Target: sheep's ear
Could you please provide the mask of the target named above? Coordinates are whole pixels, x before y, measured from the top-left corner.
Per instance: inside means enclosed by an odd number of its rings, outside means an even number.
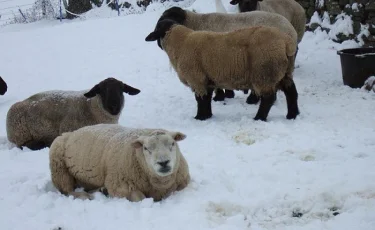
[[[132,147],[136,148],[136,149],[144,147],[143,146],[144,142],[143,137],[142,139],[141,137],[137,139],[131,143]]]
[[[233,5],[239,4],[239,0],[234,0],[230,1],[230,4]]]
[[[174,140],[177,141],[181,141],[185,139],[186,137],[186,135],[180,132],[169,132],[169,136],[170,134]]]
[[[140,90],[130,86],[124,83],[123,86],[123,92],[124,92],[130,95],[136,95],[141,92],[140,91]]]
[[[100,93],[99,85],[95,85],[90,91],[84,94],[85,97],[90,98],[94,97],[95,96]]]
[[[149,42],[151,41],[155,41],[160,38],[160,34],[159,31],[153,31],[155,32],[151,32],[145,39],[145,41]]]

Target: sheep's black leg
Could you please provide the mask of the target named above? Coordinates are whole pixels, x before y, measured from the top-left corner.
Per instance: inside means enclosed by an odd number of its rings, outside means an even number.
[[[298,44],[297,46],[295,56],[295,60],[297,58],[297,54],[299,49]]]
[[[260,97],[255,94],[254,91],[251,91],[251,92],[246,101],[247,104],[257,104],[259,102],[260,98]]]
[[[201,96],[195,95],[195,96],[197,103],[197,114],[195,117],[195,119],[200,120],[205,120],[212,117],[211,98],[212,100],[213,89],[207,89],[207,94],[203,96]]]
[[[283,90],[286,97],[287,102],[288,112],[286,118],[289,119],[295,119],[300,112],[299,113],[298,102],[298,93],[295,85],[293,81],[293,80],[291,80],[292,82],[288,86],[284,85],[283,85],[281,89]]]
[[[225,97],[228,98],[234,98],[235,94],[233,90],[231,90],[225,89]]]
[[[275,93],[271,94],[269,94],[267,95],[261,96],[261,100],[259,108],[257,113],[255,117],[254,116],[254,120],[259,120],[266,121],[270,110],[275,100]]]
[[[225,99],[225,95],[224,90],[220,89],[216,89],[215,92],[216,95],[215,96],[213,99],[215,101],[224,101]]]
[[[44,148],[49,147],[42,141],[37,141],[31,140],[33,141],[29,141],[23,144],[23,146],[25,146],[30,149],[34,151],[43,149]]]
[[[259,102],[260,98],[259,96],[258,96],[252,91],[246,101],[247,104],[257,104]],[[275,102],[277,98],[277,94],[275,94],[274,97],[274,102]]]

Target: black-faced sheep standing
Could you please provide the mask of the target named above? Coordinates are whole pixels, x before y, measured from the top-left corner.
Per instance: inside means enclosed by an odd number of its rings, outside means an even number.
[[[273,27],[261,26],[247,28],[229,32],[195,31],[177,23],[173,20],[166,19],[158,22],[154,31],[146,37],[145,41],[156,41],[167,54],[171,64],[177,73],[181,82],[193,90],[197,103],[197,112],[196,119],[203,120],[212,117],[211,101],[214,88],[222,88],[236,90],[252,89],[262,99],[257,113],[254,119],[265,121],[274,102],[274,98],[278,89],[284,91],[287,100],[288,110],[287,119],[294,119],[299,113],[297,102],[298,94],[293,79],[294,55],[297,47],[290,36]]]
[[[7,87],[8,88],[6,83],[2,78],[1,76],[0,79],[0,95],[4,95],[7,91]]]
[[[109,123],[116,124],[124,106],[124,97],[123,92],[133,96],[137,94],[141,91],[132,87],[114,78],[108,78],[95,85],[91,90],[79,91],[61,91],[61,90],[41,92],[11,106],[7,114],[6,124],[8,140],[20,148],[25,146],[32,150],[38,150],[50,146],[53,140],[64,132],[72,131],[85,126],[103,123]]]
[[[89,192],[105,189],[110,197],[116,197],[125,198],[131,201],[139,201],[145,198],[152,198],[156,201],[166,198],[172,193],[183,189],[188,185],[190,178],[188,165],[180,150],[177,142],[185,139],[186,135],[180,132],[174,132],[161,129],[136,129],[124,127],[119,125],[103,124],[84,127],[72,132],[65,133],[55,139],[50,148],[50,166],[52,182],[61,193],[84,199],[92,199],[91,193],[83,192],[74,192],[75,188],[82,187]]]
[[[176,21],[176,22],[196,31],[200,31],[204,30],[218,32],[227,32],[252,26],[269,26],[277,28],[289,35],[293,40],[297,47],[297,33],[291,23],[286,18],[279,14],[261,11],[256,11],[238,14],[216,13],[197,13],[177,7],[171,7],[163,12],[158,21],[169,19]],[[234,97],[234,91],[226,89],[225,92],[221,89],[215,89],[217,95],[212,99],[215,101],[221,101],[225,99],[225,97],[229,98]],[[253,91],[252,91],[246,101],[249,104],[255,104],[260,100]],[[159,47],[161,47],[159,43]]]

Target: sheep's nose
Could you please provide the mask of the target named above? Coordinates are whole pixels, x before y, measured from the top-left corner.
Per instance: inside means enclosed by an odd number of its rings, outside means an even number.
[[[116,105],[109,105],[109,108],[112,113],[117,113],[118,111],[118,106]]]
[[[170,162],[168,159],[167,161],[159,162],[158,163],[162,168],[166,168],[167,167],[169,162]]]

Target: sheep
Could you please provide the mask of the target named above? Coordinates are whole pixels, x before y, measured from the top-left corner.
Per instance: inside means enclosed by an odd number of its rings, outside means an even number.
[[[281,89],[285,94],[288,106],[287,119],[295,119],[299,113],[297,101],[298,95],[296,87],[293,80],[294,56],[296,49],[295,44],[290,36],[276,28],[267,26],[260,26],[250,27],[229,32],[195,31],[169,19],[163,19],[158,22],[154,31],[145,38],[146,42],[156,41],[166,53],[172,66],[176,71],[181,82],[193,90],[197,103],[197,114],[194,119],[205,120],[212,117],[211,100],[214,88],[236,89],[240,90],[251,89],[261,97],[261,102],[254,120],[266,121],[269,112],[273,104],[277,89]]]
[[[306,20],[306,16],[304,8],[295,0],[231,0],[230,4],[234,5],[238,5],[239,10],[241,13],[246,12],[259,11],[263,11],[275,13],[279,14],[283,16],[292,24],[295,29],[297,33],[298,39],[298,44],[302,39],[305,32]],[[221,0],[220,0],[216,0],[218,5],[218,1],[222,4]],[[297,48],[296,54],[298,51],[298,46]],[[222,10],[223,7],[218,10]]]
[[[8,88],[6,83],[2,78],[0,75],[0,95],[4,95],[7,91],[7,87]]]
[[[291,23],[284,17],[278,14],[260,11],[256,11],[238,14],[216,13],[197,13],[177,7],[172,7],[164,11],[159,20],[170,19],[175,21],[191,29],[198,31],[204,30],[218,32],[227,32],[251,26],[258,26],[263,25],[275,27],[291,36],[296,46],[297,46],[297,34]],[[230,98],[234,98],[234,91],[226,89],[225,92],[220,89],[215,89],[217,95],[212,99],[215,101],[222,101],[225,97]],[[259,99],[253,91],[245,101],[249,104],[254,104],[258,103]],[[247,94],[246,90],[244,94]]]
[[[97,191],[107,191],[109,197],[125,198],[134,202],[140,201],[146,198],[153,198],[155,202],[167,198],[171,193],[184,189],[190,181],[189,168],[187,163],[180,150],[177,142],[185,139],[186,135],[180,132],[157,129],[138,129],[126,127],[116,124],[96,124],[98,125],[87,126],[71,132],[64,133],[55,139],[51,146],[49,154],[51,178],[54,185],[61,193],[67,196],[71,195],[75,198],[86,199],[94,199],[90,193]],[[80,192],[73,191],[78,187],[82,187],[86,190]]]
[[[107,78],[94,86],[92,89],[81,91],[64,91],[60,90],[40,92],[12,105],[7,114],[6,127],[8,140],[22,150],[24,145],[32,150],[39,150],[50,146],[53,140],[64,132],[72,131],[81,127],[101,123],[117,123],[124,106],[124,99],[123,92],[132,95],[137,95],[141,90],[132,87],[114,78]]]

